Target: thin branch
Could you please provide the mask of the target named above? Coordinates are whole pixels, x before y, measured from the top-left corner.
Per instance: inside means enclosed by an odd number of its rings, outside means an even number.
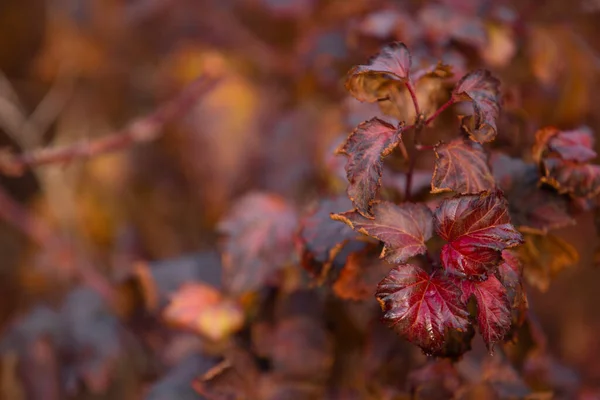
[[[439,116],[442,112],[455,103],[455,101],[453,97],[452,96],[449,100],[440,107],[425,121],[424,125],[428,125],[429,124]]]
[[[130,125],[120,131],[92,141],[87,140],[79,141],[69,145],[40,149],[20,154],[5,153],[0,156],[0,172],[9,175],[22,174],[26,167],[33,167],[55,163],[66,163],[75,159],[91,157],[106,153],[124,149],[135,143],[155,140],[162,133],[162,129],[167,122],[182,116],[192,108],[200,97],[215,87],[218,80],[214,78],[201,77],[191,84],[176,97],[160,107],[151,114],[133,121]]]

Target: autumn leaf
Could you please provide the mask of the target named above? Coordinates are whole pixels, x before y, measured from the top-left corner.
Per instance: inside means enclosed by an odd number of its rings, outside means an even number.
[[[402,264],[388,272],[388,276],[381,281],[376,292],[376,296],[384,312],[383,320],[399,334],[403,336],[408,340],[422,348],[425,353],[434,353],[443,347],[445,343],[445,334],[447,329],[466,330],[469,326],[467,309],[465,304],[461,299],[461,293],[458,287],[444,276],[437,273],[430,275],[420,268],[410,264]]]
[[[332,214],[330,218],[346,223],[354,230],[382,241],[385,245],[382,252],[381,257],[392,263],[401,263],[416,255],[425,253],[427,249],[425,243],[432,236],[432,215],[430,210],[423,204],[403,203],[399,205],[388,202],[376,202],[373,206],[374,219],[366,218],[355,211],[351,211],[338,214]]]
[[[501,261],[501,250],[516,246],[523,241],[521,234],[511,224],[506,201],[498,192],[487,194],[457,197],[444,200],[436,210],[434,216],[435,229],[442,238],[449,242],[442,247],[441,259],[446,269],[452,273],[464,276],[483,277]]]
[[[583,126],[574,130],[566,131],[561,131],[557,128],[553,127],[546,127],[541,129],[536,132],[536,141],[534,145],[533,152],[534,159],[538,162],[549,153],[556,153],[561,159],[570,161],[585,162],[589,161],[598,156],[594,150],[594,138],[592,130],[589,127]]]
[[[323,272],[325,272],[348,240],[355,238],[358,234],[349,227],[331,219],[329,214],[346,210],[351,207],[351,201],[345,196],[341,196],[331,199],[323,199],[318,205],[315,210],[305,217],[301,218],[300,225],[299,239],[301,244],[302,252],[302,260],[304,267],[312,271],[317,269]],[[319,264],[318,268],[315,264]]]
[[[549,234],[544,236],[525,234],[525,244],[517,249],[517,255],[523,265],[523,274],[528,283],[544,292],[549,288],[550,282],[553,277],[564,269],[573,266],[579,262],[579,255],[577,251],[571,244],[556,236]]]
[[[401,140],[402,127],[397,128],[378,118],[374,118],[359,125],[350,135],[344,145],[340,148],[339,153],[347,155],[348,159],[345,167],[349,184],[347,193],[359,213],[367,217],[372,217],[372,204],[381,185],[381,179],[383,171],[383,157],[388,156]]]
[[[456,85],[452,95],[454,101],[471,101],[474,109],[474,114],[462,118],[462,126],[474,141],[481,143],[493,141],[497,133],[496,121],[498,118],[500,110],[499,99],[499,88],[500,82],[486,70],[476,70],[463,77]]]
[[[494,275],[490,275],[485,281],[480,281],[462,280],[460,285],[463,295],[463,301],[467,302],[470,296],[474,296],[477,303],[477,320],[480,332],[488,348],[492,351],[494,343],[501,341],[509,330],[511,326],[511,310],[509,301],[505,287],[502,284]]]
[[[434,149],[436,157],[434,173],[431,183],[431,193],[438,193],[448,191],[453,191],[460,194],[473,194],[488,190],[492,190],[495,186],[495,182],[493,177],[487,164],[487,157],[480,144],[475,143],[458,138],[447,144],[442,143],[437,145]]]
[[[519,159],[510,157],[501,153],[494,153],[491,158],[492,170],[497,183],[503,190],[507,199],[512,222],[521,232],[527,232],[545,234],[550,230],[576,224],[574,219],[570,215],[568,209],[568,199],[561,195],[556,193],[553,189],[539,186],[538,182],[540,178],[537,167],[533,164],[527,163]]]
[[[166,322],[180,328],[188,329],[212,340],[217,341],[226,338],[242,326],[244,319],[243,311],[239,305],[224,298],[220,292],[213,287],[202,283],[186,283],[173,296],[171,302],[162,313]]]
[[[372,298],[378,284],[386,275],[390,268],[389,264],[376,257],[370,256],[370,254],[365,252],[355,252],[348,256],[347,262],[333,286],[333,291],[339,298],[353,300],[362,300]]]
[[[557,158],[549,158],[542,161],[545,176],[541,177],[540,181],[548,184],[557,189],[559,193],[570,194],[577,197],[593,198],[600,193],[600,167],[599,165],[569,161],[564,161]]]
[[[227,288],[234,293],[239,293],[258,289],[272,277],[273,273],[291,261],[294,255],[294,239],[298,223],[298,219],[295,210],[281,198],[275,195],[264,193],[251,193],[240,199],[226,217],[219,223],[218,228],[221,233],[225,234],[223,263],[224,273],[224,280]]]
[[[349,71],[345,85],[347,90],[356,98],[360,101],[374,102],[386,98],[390,87],[399,84],[403,85],[410,77],[410,70],[412,61],[410,53],[407,47],[401,42],[395,42],[387,46],[383,47],[379,54],[378,54],[371,59],[368,65],[360,65],[355,67]]]
[[[399,120],[415,120],[415,113],[410,94],[407,89],[406,84],[410,82],[414,89],[422,112],[428,114],[434,110],[441,99],[440,93],[443,93],[442,80],[452,76],[452,68],[440,62],[429,64],[424,69],[419,61],[414,65],[414,61],[408,49],[403,43],[395,42],[383,47],[382,51],[372,58],[368,65],[359,65],[349,71],[345,85],[347,90],[358,100],[364,102],[378,102],[382,112]]]

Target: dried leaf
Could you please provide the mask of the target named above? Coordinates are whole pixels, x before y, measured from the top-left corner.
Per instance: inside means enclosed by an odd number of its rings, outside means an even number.
[[[381,184],[381,179],[383,171],[383,158],[391,153],[401,140],[402,126],[397,128],[378,118],[374,118],[359,125],[350,135],[338,153],[348,155],[348,160],[345,167],[349,183],[348,190],[348,195],[359,212],[366,217],[373,217],[371,208]]]
[[[475,196],[465,196],[444,200],[434,214],[434,221],[436,230],[440,236],[449,242],[442,249],[441,258],[446,269],[454,274],[465,276],[484,278],[488,272],[501,261],[501,250],[516,246],[524,241],[521,235],[511,224],[506,201],[499,192]]]
[[[425,353],[433,353],[441,349],[445,343],[445,334],[447,329],[467,330],[469,324],[466,306],[462,300],[459,288],[443,275],[435,273],[430,276],[422,269],[410,264],[402,264],[390,271],[388,275],[379,285],[376,295],[384,312],[383,320],[398,333],[408,340],[422,348]]]
[[[438,193],[448,191],[452,191],[462,194],[473,194],[493,189],[496,185],[487,163],[487,157],[481,145],[458,138],[447,144],[438,144],[434,149],[436,156],[435,167],[433,177],[431,183],[432,193]]]
[[[432,213],[424,204],[405,203],[398,205],[388,202],[376,202],[373,206],[374,219],[366,218],[355,211],[351,211],[338,214],[331,214],[333,219],[344,222],[356,231],[380,240],[385,244],[381,257],[392,263],[401,263],[416,255],[425,253],[426,249],[425,242],[432,236]]]
[[[543,292],[549,288],[550,282],[553,277],[564,269],[579,263],[579,255],[577,251],[571,244],[556,236],[549,234],[544,236],[525,234],[525,244],[517,249],[517,253],[519,258],[523,264],[523,274],[528,283],[536,287]]]
[[[486,70],[476,70],[463,77],[456,85],[452,95],[455,101],[471,101],[474,109],[474,114],[462,118],[462,125],[472,140],[481,143],[489,142],[495,139],[497,132],[496,120],[498,119],[500,110],[499,97],[499,88],[500,82]]]
[[[239,293],[258,289],[271,278],[274,272],[283,267],[292,260],[294,253],[294,238],[298,223],[298,219],[295,210],[281,198],[275,195],[263,193],[251,193],[239,200],[218,227],[219,231],[227,235],[224,245],[224,251],[223,264],[225,276],[224,280],[227,287],[232,293]]]

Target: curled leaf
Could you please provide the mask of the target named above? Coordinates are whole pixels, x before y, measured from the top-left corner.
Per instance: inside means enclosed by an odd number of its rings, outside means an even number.
[[[404,43],[399,42],[395,42],[387,46],[383,47],[379,54],[378,54],[371,59],[368,65],[360,65],[355,67],[349,71],[345,86],[348,91],[356,98],[360,101],[374,102],[388,97],[388,93],[391,87],[399,84],[402,85],[409,79],[410,70],[412,62],[410,52]]]
[[[330,215],[335,220],[342,221],[357,231],[382,241],[385,245],[381,257],[392,263],[401,263],[416,255],[425,253],[427,249],[424,243],[432,236],[432,213],[424,204],[405,203],[398,205],[388,202],[378,202],[373,205],[374,219],[366,218],[355,211]]]
[[[446,269],[452,273],[464,276],[483,277],[501,261],[501,250],[521,244],[523,240],[521,235],[511,223],[508,212],[507,203],[500,193],[496,192],[477,196],[464,196],[443,200],[434,215],[435,229],[442,238],[448,241],[442,249],[441,258]]]
[[[481,143],[493,141],[497,133],[496,121],[499,116],[500,109],[499,100],[499,80],[492,76],[490,72],[486,70],[476,70],[464,76],[456,85],[452,95],[455,101],[471,101],[474,109],[474,114],[469,116],[463,117],[462,122],[463,129],[469,134],[472,140]]]
[[[594,140],[593,133],[589,127],[583,126],[574,130],[566,131],[561,131],[557,128],[553,127],[546,127],[541,129],[536,132],[536,141],[534,145],[533,152],[534,159],[538,162],[549,153],[554,153],[564,160],[583,162],[589,161],[596,157],[597,155],[594,149]]]
[[[592,198],[600,194],[600,167],[599,165],[569,161],[564,161],[557,158],[549,158],[542,161],[545,176],[541,177],[540,181],[548,184],[557,189],[559,193],[569,194],[578,197]]]
[[[481,146],[478,143],[468,142],[460,138],[446,144],[442,143],[437,145],[434,149],[436,157],[434,173],[431,182],[431,193],[438,193],[448,191],[452,191],[462,194],[472,194],[493,189],[496,184],[487,164],[487,158]]]
[[[410,264],[402,264],[388,272],[388,276],[381,281],[378,287],[376,296],[384,312],[383,320],[399,334],[403,336],[408,340],[422,348],[424,352],[431,354],[441,349],[445,343],[445,334],[448,329],[465,330],[469,327],[467,308],[465,304],[461,299],[460,289],[446,277],[435,273],[430,276],[422,269]]]
[[[388,123],[377,118],[374,118],[359,125],[350,135],[338,153],[348,155],[348,160],[345,167],[349,183],[348,194],[358,212],[367,217],[372,217],[372,204],[381,185],[381,179],[383,171],[383,157],[388,156],[401,140],[401,127],[397,128]]]

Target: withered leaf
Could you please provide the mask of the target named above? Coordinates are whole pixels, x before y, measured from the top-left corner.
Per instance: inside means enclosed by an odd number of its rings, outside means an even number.
[[[463,196],[444,200],[437,209],[434,215],[434,222],[436,230],[441,237],[449,242],[442,249],[441,258],[446,269],[452,273],[464,276],[483,277],[501,261],[501,250],[516,246],[522,242],[522,236],[511,224],[506,201],[499,192],[493,192],[480,195]]]
[[[432,215],[430,210],[423,204],[403,203],[399,205],[388,202],[376,202],[373,206],[374,219],[366,218],[355,211],[330,215],[333,219],[344,222],[357,231],[382,241],[385,245],[381,257],[392,263],[401,263],[416,255],[426,253],[426,247],[425,242],[432,236]]]
[[[544,236],[529,234],[525,234],[525,244],[517,249],[517,254],[523,265],[523,274],[528,283],[542,291],[546,291],[549,287],[552,278],[564,269],[579,263],[579,255],[576,249],[569,243],[558,237],[551,234]]]
[[[496,184],[487,164],[487,157],[480,144],[458,138],[447,144],[442,143],[435,146],[434,150],[436,157],[434,173],[431,183],[431,193],[438,193],[448,191],[452,191],[462,194],[473,194],[488,190],[492,190]]]
[[[540,178],[537,167],[533,164],[526,163],[520,159],[510,157],[500,153],[494,153],[491,158],[492,170],[497,183],[503,190],[507,198],[512,222],[520,231],[545,234],[550,230],[575,224],[575,220],[570,215],[568,211],[568,202],[565,197],[546,187],[539,187],[538,182]]]
[[[390,124],[377,118],[374,118],[359,125],[350,135],[344,145],[340,148],[339,153],[347,155],[348,159],[345,167],[349,184],[347,193],[359,213],[368,217],[372,217],[372,204],[381,185],[381,179],[383,171],[383,157],[388,156],[401,140],[402,127],[397,128]]]
[[[258,289],[272,277],[273,273],[291,261],[294,255],[294,239],[298,223],[298,219],[295,210],[280,197],[272,194],[255,192],[248,194],[237,202],[229,213],[218,225],[219,231],[227,236],[224,242],[224,254],[223,258],[224,280],[227,289],[234,293],[240,293]]]
[[[542,161],[543,165],[545,176],[541,177],[540,181],[548,184],[557,189],[559,193],[570,194],[577,197],[582,197],[591,198],[597,196],[600,192],[600,167],[599,165],[569,161],[564,161],[557,158],[549,158]]]
[[[489,142],[495,139],[497,132],[496,121],[499,115],[500,110],[499,99],[499,80],[492,76],[490,72],[486,70],[476,70],[465,75],[456,85],[452,95],[455,101],[471,101],[474,109],[474,114],[463,118],[462,125],[465,130],[470,136],[472,140],[481,143]]]
[[[441,349],[445,343],[445,334],[447,329],[466,330],[469,326],[467,309],[465,304],[461,299],[460,289],[446,277],[438,273],[430,275],[420,268],[410,264],[402,264],[388,272],[388,276],[381,281],[378,287],[376,296],[384,312],[383,320],[399,334],[403,336],[408,340],[422,348],[424,352],[431,354]]]
[[[505,288],[502,284],[494,275],[490,275],[485,281],[478,282],[469,280],[464,280],[460,283],[463,294],[463,301],[467,302],[470,296],[474,296],[477,303],[477,319],[480,333],[489,349],[492,350],[494,343],[501,341],[510,329],[511,325],[511,310],[509,300]]]

